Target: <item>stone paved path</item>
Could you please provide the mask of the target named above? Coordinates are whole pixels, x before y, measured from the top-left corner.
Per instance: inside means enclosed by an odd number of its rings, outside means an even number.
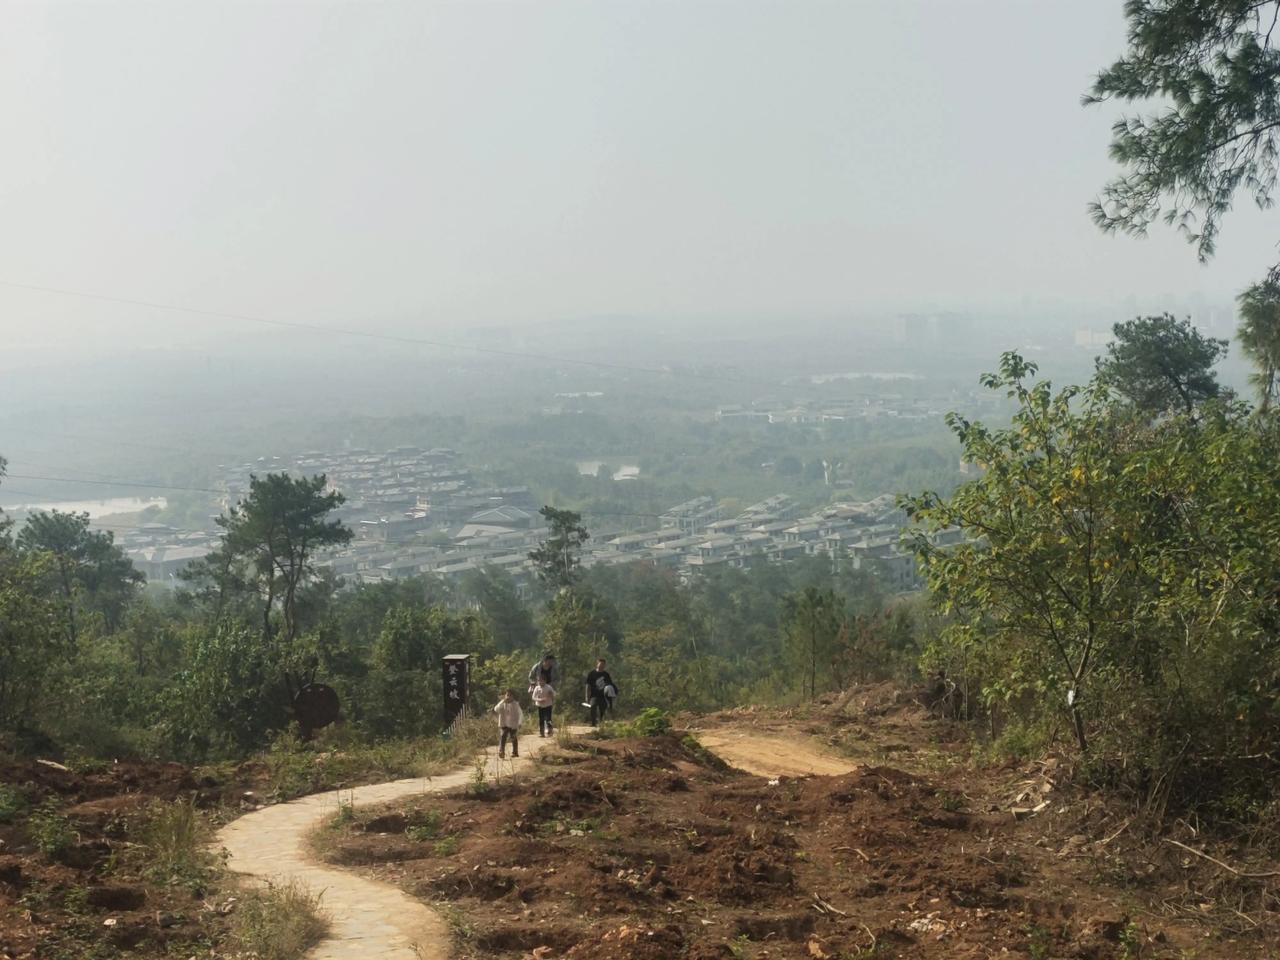
[[[436,912],[392,886],[316,862],[310,857],[306,841],[309,834],[338,812],[340,801],[357,807],[384,803],[403,798],[441,792],[466,785],[473,777],[472,767],[439,777],[407,779],[344,790],[318,794],[251,812],[226,825],[217,835],[217,844],[228,851],[230,869],[262,881],[299,881],[321,896],[321,906],[331,919],[330,936],[311,953],[310,960],[447,960],[450,954],[450,933],[447,925]],[[555,741],[527,735],[521,737],[522,758],[514,763],[509,759],[501,764],[503,777],[529,763],[529,757]],[[492,780],[498,762],[495,747],[486,751],[486,771]]]

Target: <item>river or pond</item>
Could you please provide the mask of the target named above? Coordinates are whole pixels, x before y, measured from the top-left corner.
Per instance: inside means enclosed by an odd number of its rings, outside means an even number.
[[[0,508],[12,513],[19,513],[56,510],[64,512],[88,513],[91,519],[116,514],[137,512],[152,506],[163,508],[167,505],[167,499],[163,497],[119,497],[99,500],[76,500],[24,503],[5,503]]]
[[[601,466],[607,464],[614,467],[613,461],[603,460],[586,460],[575,463],[580,475],[589,476],[596,476]],[[615,481],[634,479],[640,477],[640,467],[636,464],[622,464],[616,466],[612,476]]]

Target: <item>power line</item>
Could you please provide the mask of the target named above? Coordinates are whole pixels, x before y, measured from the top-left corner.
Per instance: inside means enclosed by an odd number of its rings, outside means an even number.
[[[220,495],[226,492],[216,489],[137,481],[115,480],[99,480],[69,477],[46,476],[14,473],[10,473],[6,475],[18,479],[48,482],[58,482],[118,487],[122,486],[164,490],[198,492]]]

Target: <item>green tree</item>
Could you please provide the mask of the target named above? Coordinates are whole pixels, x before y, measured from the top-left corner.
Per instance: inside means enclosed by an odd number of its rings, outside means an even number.
[[[71,659],[75,646],[70,642],[59,606],[50,599],[45,588],[52,564],[49,554],[26,554],[14,551],[0,531],[0,723],[7,727],[31,724],[33,712],[45,691],[47,681],[56,665]]]
[[[185,668],[174,677],[161,710],[163,728],[170,743],[179,755],[194,759],[213,754],[239,756],[264,744],[272,731],[284,729],[290,719],[282,682],[285,669],[283,653],[276,638],[264,638],[244,625],[223,624],[215,626],[195,625],[188,630]]]
[[[101,615],[109,631],[120,626],[126,608],[145,579],[114,541],[111,532],[91,530],[88,513],[67,513],[55,511],[32,513],[17,536],[17,546],[23,551],[48,553],[53,559],[52,569],[57,589],[64,607],[69,640],[74,644],[77,640],[82,612],[87,609]]]
[[[511,576],[498,568],[486,567],[480,570],[470,572],[463,580],[461,588],[463,594],[478,603],[489,623],[490,630],[500,650],[507,651],[531,649],[537,642],[537,630],[528,606],[522,601]]]
[[[52,561],[48,554],[21,553],[15,549],[11,535],[11,520],[0,510],[0,725],[10,728],[29,720],[33,708],[39,701],[53,667],[73,652],[58,606],[50,600],[46,589]],[[0,456],[0,480],[4,477],[7,465],[6,459]]]
[[[554,597],[547,611],[543,624],[543,646],[554,652],[560,664],[563,676],[562,682],[571,686],[585,676],[598,656],[607,655],[613,639],[617,636],[616,626],[604,604],[591,593],[577,591],[563,591]]]
[[[644,629],[626,634],[621,665],[613,670],[633,711],[647,707],[657,707],[667,710],[711,710],[724,705],[724,688],[732,667],[715,656],[696,656],[687,638],[673,624],[653,629]]]
[[[1203,336],[1188,319],[1178,320],[1168,313],[1157,316],[1141,317],[1113,325],[1114,340],[1107,348],[1107,356],[1098,360],[1098,371],[1106,383],[1140,410],[1152,416],[1173,412],[1191,413],[1201,402],[1219,396],[1220,389],[1211,367],[1226,353],[1227,341]]]
[[[1006,353],[999,373],[983,382],[1012,396],[1019,406],[1008,429],[994,430],[952,414],[949,419],[969,458],[987,469],[948,498],[927,494],[905,500],[935,605],[949,618],[928,659],[957,666],[974,678],[986,705],[999,704],[1047,731],[1066,718],[1080,751],[1109,766],[1111,783],[1123,776],[1153,797],[1232,789],[1244,779],[1270,792],[1263,768],[1231,759],[1270,753],[1280,741],[1280,708],[1275,692],[1280,673],[1280,576],[1273,557],[1280,538],[1280,486],[1274,482],[1274,464],[1280,456],[1280,427],[1270,418],[1247,418],[1240,403],[1215,407],[1198,418],[1180,416],[1150,423],[1113,402],[1104,382],[1058,391],[1035,378],[1035,366]],[[963,527],[970,539],[948,546],[935,545],[928,533],[949,527]]]
[[[1128,26],[1128,50],[1096,77],[1086,103],[1116,100],[1129,104],[1157,102],[1161,108],[1150,116],[1125,116],[1113,125],[1110,154],[1124,172],[1105,187],[1100,199],[1091,208],[1095,221],[1105,230],[1141,234],[1160,217],[1179,228],[1197,246],[1202,260],[1212,255],[1220,223],[1238,189],[1244,189],[1261,208],[1269,207],[1277,173],[1277,129],[1280,125],[1280,35],[1277,26],[1280,5],[1274,0],[1128,0],[1124,7]]]
[[[1114,613],[1132,566],[1128,558],[1138,517],[1124,515],[1110,458],[1120,440],[1111,419],[1108,392],[1100,382],[1084,393],[1073,387],[1054,393],[1048,381],[1031,382],[1037,367],[1011,352],[1002,357],[1000,374],[984,376],[984,385],[1005,392],[1019,404],[1008,429],[994,431],[953,414],[947,419],[963,445],[965,458],[987,467],[982,477],[959,488],[949,500],[927,494],[904,502],[910,516],[924,525],[915,542],[934,596],[944,612],[956,615],[949,637],[961,648],[974,651],[991,668],[986,693],[992,698],[1044,697],[1067,712],[1082,753],[1089,747],[1084,704],[1091,676],[1101,661],[1100,651],[1124,626]],[[926,533],[950,527],[964,528],[974,539],[949,547],[935,547]]]
[[[156,603],[145,597],[130,607],[121,629],[116,633],[115,638],[126,653],[138,677],[171,670],[176,666],[180,653],[179,629],[182,625],[174,610],[163,609]]]
[[[249,495],[217,521],[224,531],[216,567],[219,580],[254,584],[261,601],[262,634],[268,640],[276,633],[272,615],[279,609],[285,643],[291,642],[298,633],[297,603],[300,589],[315,573],[314,561],[317,551],[349,542],[353,533],[340,521],[327,516],[346,499],[337,491],[326,491],[327,479],[322,475],[298,479],[283,473],[251,478]]]
[[[818,685],[818,669],[820,664],[830,666],[837,655],[845,625],[844,601],[830,589],[820,589],[812,586],[784,598],[784,628],[796,661],[807,676],[805,687],[810,698],[816,697]]]
[[[581,514],[572,511],[556,509],[546,504],[540,511],[549,528],[548,538],[527,555],[536,564],[539,580],[551,588],[557,590],[572,586],[578,580],[581,550],[589,538],[589,531],[581,524]]]
[[[1280,279],[1273,277],[1263,282],[1252,285],[1238,297],[1240,323],[1237,332],[1237,339],[1243,351],[1258,369],[1250,378],[1258,393],[1258,410],[1266,414],[1280,389]]]
[[[443,608],[401,607],[389,612],[370,652],[371,669],[360,706],[362,720],[370,731],[380,736],[409,736],[426,734],[439,729],[443,711],[440,668],[443,655],[453,653],[471,653],[475,658],[473,665],[493,652],[492,640],[480,619],[470,614],[458,615]]]
[[[251,571],[224,536],[220,544],[205,556],[189,563],[178,572],[178,578],[187,586],[179,592],[183,602],[203,609],[214,623],[220,623],[227,619],[235,619],[241,614],[248,614],[255,603],[255,585]]]

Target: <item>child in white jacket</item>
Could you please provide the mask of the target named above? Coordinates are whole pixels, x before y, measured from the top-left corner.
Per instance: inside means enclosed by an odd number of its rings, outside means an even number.
[[[523,718],[523,714],[513,689],[508,689],[505,693],[504,698],[494,707],[494,711],[497,715],[500,728],[500,739],[499,758],[505,757],[505,748],[509,738],[512,746],[512,758],[518,758],[518,730]]]
[[[556,696],[556,691],[550,682],[543,680],[534,685],[531,692],[533,702],[538,709],[539,727],[539,737],[551,736],[553,731],[552,718],[553,707]]]

